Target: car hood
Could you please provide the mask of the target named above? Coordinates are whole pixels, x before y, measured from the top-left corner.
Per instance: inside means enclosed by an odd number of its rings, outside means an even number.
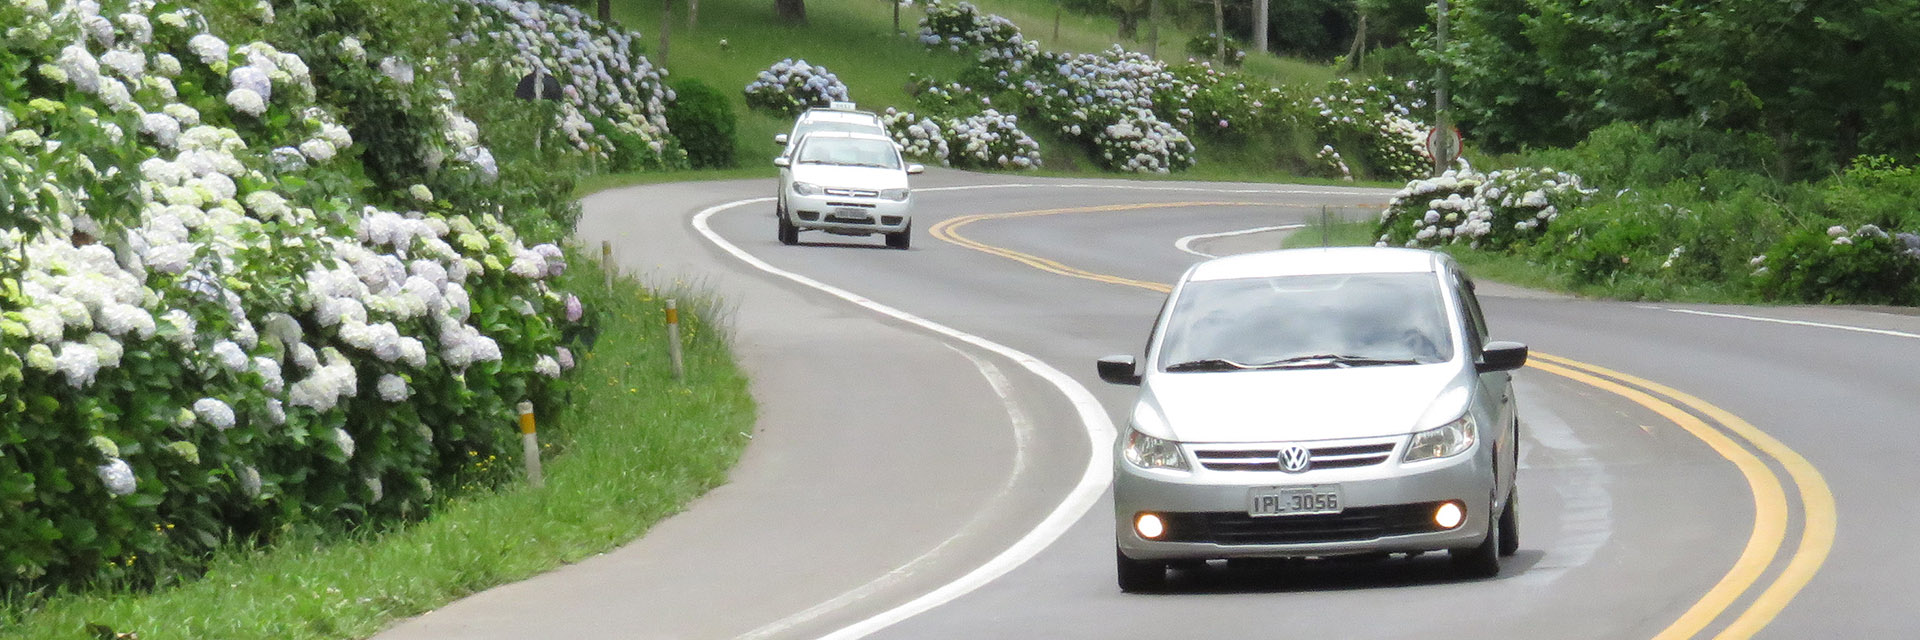
[[[888,169],[831,165],[809,165],[792,165],[791,174],[794,181],[810,183],[822,187],[843,187],[878,190],[908,187],[907,173],[900,169]]]
[[[1426,365],[1357,367],[1345,369],[1308,369],[1172,373],[1157,372],[1147,376],[1133,419],[1137,428],[1150,435],[1193,443],[1238,443],[1319,440],[1404,435],[1428,426],[1419,423],[1442,393],[1457,386],[1471,384],[1471,374],[1455,363]]]

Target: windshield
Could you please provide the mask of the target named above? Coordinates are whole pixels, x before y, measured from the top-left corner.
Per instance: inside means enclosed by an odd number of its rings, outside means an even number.
[[[816,120],[797,123],[789,137],[793,140],[798,140],[809,134],[819,132],[839,132],[884,134],[884,130],[876,124],[870,123],[848,122],[825,120]]]
[[[890,169],[900,169],[899,157],[892,142],[877,139],[833,138],[812,137],[808,139],[799,151],[798,163],[872,167]]]
[[[1323,275],[1190,282],[1183,289],[1167,321],[1159,362],[1163,371],[1220,371],[1259,368],[1339,367],[1438,363],[1452,359],[1454,348],[1438,281],[1431,273],[1393,273],[1389,274]]]

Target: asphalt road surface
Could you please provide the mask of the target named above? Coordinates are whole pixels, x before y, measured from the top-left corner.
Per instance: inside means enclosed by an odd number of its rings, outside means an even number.
[[[1132,638],[1165,637],[1386,638],[1913,637],[1920,549],[1906,541],[1920,526],[1913,488],[1920,485],[1920,317],[1885,309],[1676,305],[1578,300],[1485,283],[1481,293],[1495,339],[1528,342],[1537,356],[1516,378],[1522,410],[1521,550],[1494,580],[1456,578],[1441,554],[1379,561],[1312,561],[1254,568],[1215,565],[1175,573],[1167,592],[1125,595],[1114,584],[1108,450],[1135,390],[1099,383],[1094,358],[1139,351],[1167,283],[1205,256],[1270,248],[1300,223],[1326,216],[1374,216],[1389,192],[1338,187],[1037,179],[935,171],[917,180],[914,249],[886,250],[879,239],[805,233],[793,248],[776,243],[769,179],[637,187],[590,196],[577,235],[588,247],[611,242],[620,266],[661,286],[726,297],[738,357],[751,373],[762,421],[731,481],[624,548],[534,579],[487,591],[389,629],[381,638]]]

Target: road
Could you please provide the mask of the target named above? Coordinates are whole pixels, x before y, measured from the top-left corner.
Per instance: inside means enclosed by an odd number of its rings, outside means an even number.
[[[1575,300],[1489,284],[1481,291],[1494,338],[1529,343],[1538,357],[1515,377],[1522,406],[1522,548],[1496,580],[1458,580],[1439,556],[1369,563],[1311,562],[1261,572],[1220,567],[1176,574],[1167,593],[1123,595],[1114,585],[1106,438],[1125,421],[1133,389],[1100,384],[1091,363],[1101,355],[1137,352],[1164,294],[1156,290],[1206,254],[1264,249],[1289,227],[1324,215],[1367,216],[1388,192],[1330,187],[1036,179],[936,171],[917,180],[915,248],[884,250],[877,239],[802,234],[802,247],[775,242],[768,180],[656,185],[590,196],[578,233],[584,243],[613,242],[620,267],[664,285],[719,293],[731,301],[736,353],[752,375],[762,423],[730,482],[621,550],[531,580],[488,591],[389,629],[382,637],[883,638],[1342,637],[1708,638],[1908,637],[1920,551],[1901,543],[1920,518],[1909,488],[1920,485],[1920,384],[1910,371],[1920,356],[1920,317],[1873,308],[1725,307]]]

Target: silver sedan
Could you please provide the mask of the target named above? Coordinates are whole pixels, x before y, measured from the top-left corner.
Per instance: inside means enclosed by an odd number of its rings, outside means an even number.
[[[1192,267],[1174,287],[1149,339],[1143,363],[1124,355],[1100,359],[1098,371],[1107,382],[1142,386],[1128,426],[1116,444],[1114,486],[1118,582],[1127,591],[1162,586],[1169,563],[1210,559],[1312,557],[1446,550],[1468,576],[1492,576],[1519,544],[1515,476],[1519,422],[1509,372],[1525,365],[1527,346],[1491,340],[1470,280],[1447,255],[1427,251],[1369,247],[1273,251],[1215,259]]]

